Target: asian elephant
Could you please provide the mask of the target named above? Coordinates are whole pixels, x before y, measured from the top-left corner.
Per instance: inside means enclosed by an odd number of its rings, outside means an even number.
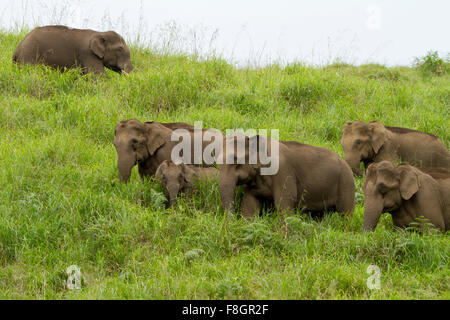
[[[289,209],[301,208],[307,211],[321,213],[335,210],[342,213],[351,214],[355,204],[355,186],[352,171],[345,161],[333,152],[327,149],[294,142],[279,142],[270,138],[256,136],[252,137],[245,137],[245,152],[238,153],[237,146],[234,151],[234,164],[225,164],[224,155],[228,156],[235,145],[236,137],[227,137],[222,153],[218,158],[223,160],[219,166],[219,186],[223,208],[234,213],[234,202],[236,185],[246,185],[241,205],[241,212],[244,217],[249,218],[260,212],[263,203],[267,202],[282,210]],[[262,175],[262,169],[268,167],[267,160],[263,163],[259,157],[255,164],[249,160],[252,153],[259,153],[263,144],[267,144],[267,154],[272,158],[271,162],[278,161],[278,171],[270,175]],[[249,149],[250,144],[258,145],[258,150]],[[271,146],[277,146],[278,152]]]
[[[169,206],[173,205],[179,192],[191,192],[195,184],[199,181],[206,182],[209,180],[218,180],[218,170],[214,167],[200,167],[189,165],[182,163],[176,164],[170,160],[166,160],[161,163],[156,172],[155,177],[162,185],[169,200]]]
[[[422,216],[437,228],[445,231],[450,229],[450,170],[443,168],[427,168],[419,169],[406,164],[395,166],[390,162],[385,161],[369,165],[366,179],[363,185],[363,189],[365,196],[364,221],[363,227],[365,231],[370,231],[375,229],[382,213],[387,212],[392,215],[393,224],[397,227],[407,227],[413,222],[419,222],[416,219]]]
[[[161,163],[165,160],[171,160],[172,150],[180,141],[171,141],[172,136],[177,137],[180,136],[173,131],[179,129],[184,129],[190,134],[189,138],[192,138],[194,127],[182,122],[178,123],[141,122],[134,119],[126,121],[121,121],[116,125],[114,133],[115,137],[113,142],[118,154],[118,167],[120,180],[123,182],[128,182],[131,175],[132,168],[137,164],[139,173],[142,178],[148,176],[153,176]],[[202,152],[206,143],[202,141]],[[193,158],[194,155],[193,150],[190,150]],[[203,129],[203,132],[209,129]],[[194,142],[191,147],[194,148]]]
[[[405,128],[397,127],[386,127],[377,121],[366,123],[358,121],[348,123],[344,126],[341,143],[344,149],[345,159],[356,175],[362,176],[363,172],[360,168],[360,162],[363,162],[366,168],[371,162],[389,161],[393,163],[399,162],[405,162],[417,167],[439,167],[450,168],[450,153],[445,146],[438,138],[433,135]]]
[[[13,55],[13,62],[24,64],[44,64],[54,68],[63,70],[66,68],[81,67],[84,74],[91,72],[101,74],[105,73],[104,66],[118,73],[128,73],[132,71],[133,67],[130,58],[130,51],[125,41],[120,35],[113,31],[101,32],[85,29],[75,29],[64,26],[45,26],[36,28],[29,33],[17,47]]]

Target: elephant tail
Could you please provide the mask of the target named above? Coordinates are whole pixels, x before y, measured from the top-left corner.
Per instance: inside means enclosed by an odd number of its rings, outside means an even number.
[[[341,168],[338,185],[338,198],[336,207],[337,211],[349,215],[353,212],[355,205],[355,183],[352,170],[346,162],[342,159],[340,159],[340,166]]]

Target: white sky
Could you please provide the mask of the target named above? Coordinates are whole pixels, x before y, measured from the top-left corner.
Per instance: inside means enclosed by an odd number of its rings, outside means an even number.
[[[423,55],[430,50],[438,50],[442,57],[450,53],[450,0],[316,0],[312,1],[288,0],[126,0],[67,1],[53,0],[30,1],[22,0],[0,0],[0,28],[11,29],[16,26],[29,25],[64,24],[74,27],[102,30],[114,29],[130,40],[136,40],[154,47],[176,49],[190,53],[195,52],[205,55],[214,52],[231,61],[239,64],[263,65],[267,63],[301,61],[308,63],[324,64],[339,60],[356,64],[375,62],[390,65],[410,65],[414,57]]]

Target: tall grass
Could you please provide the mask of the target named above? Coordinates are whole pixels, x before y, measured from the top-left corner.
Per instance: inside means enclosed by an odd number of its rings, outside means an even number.
[[[80,76],[77,69],[63,74],[44,67],[12,67],[12,53],[24,34],[0,32],[0,298],[65,299],[106,298],[187,299],[370,299],[379,298],[400,299],[449,299],[450,268],[449,259],[449,236],[430,232],[424,234],[393,230],[391,217],[384,215],[374,233],[362,234],[363,205],[362,180],[357,178],[357,207],[353,216],[348,217],[332,214],[319,221],[298,213],[286,217],[268,212],[252,223],[223,214],[216,184],[204,186],[193,196],[180,199],[171,210],[164,210],[161,189],[151,180],[141,181],[135,170],[128,185],[119,184],[112,130],[118,121],[128,119],[192,122],[202,120],[205,127],[223,130],[230,128],[263,128],[280,130],[280,140],[294,140],[329,148],[341,155],[340,137],[342,126],[352,120],[378,120],[389,126],[402,126],[436,134],[450,147],[449,108],[449,74],[424,77],[420,71],[408,67],[389,68],[379,65],[350,66],[343,63],[314,68],[298,64],[282,66],[276,64],[256,69],[237,69],[223,60],[214,56],[204,59],[178,54],[164,54],[134,46],[131,55],[136,70],[126,78],[109,71],[107,78],[96,79],[90,76]],[[81,290],[69,290],[65,284],[67,266],[79,265],[83,278]],[[368,265],[378,265],[381,270],[381,289],[373,291],[366,286]]]

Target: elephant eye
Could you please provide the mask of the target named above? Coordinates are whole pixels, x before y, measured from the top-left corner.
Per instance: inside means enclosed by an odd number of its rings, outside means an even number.
[[[358,140],[355,140],[354,144],[355,142],[355,145],[360,145],[361,144],[361,140],[360,139],[356,139]]]
[[[386,194],[389,190],[389,188],[383,183],[379,183],[381,184],[378,184],[377,188],[380,193],[382,194]]]
[[[135,150],[136,150],[138,142],[137,139],[133,138],[130,140],[131,147]]]

